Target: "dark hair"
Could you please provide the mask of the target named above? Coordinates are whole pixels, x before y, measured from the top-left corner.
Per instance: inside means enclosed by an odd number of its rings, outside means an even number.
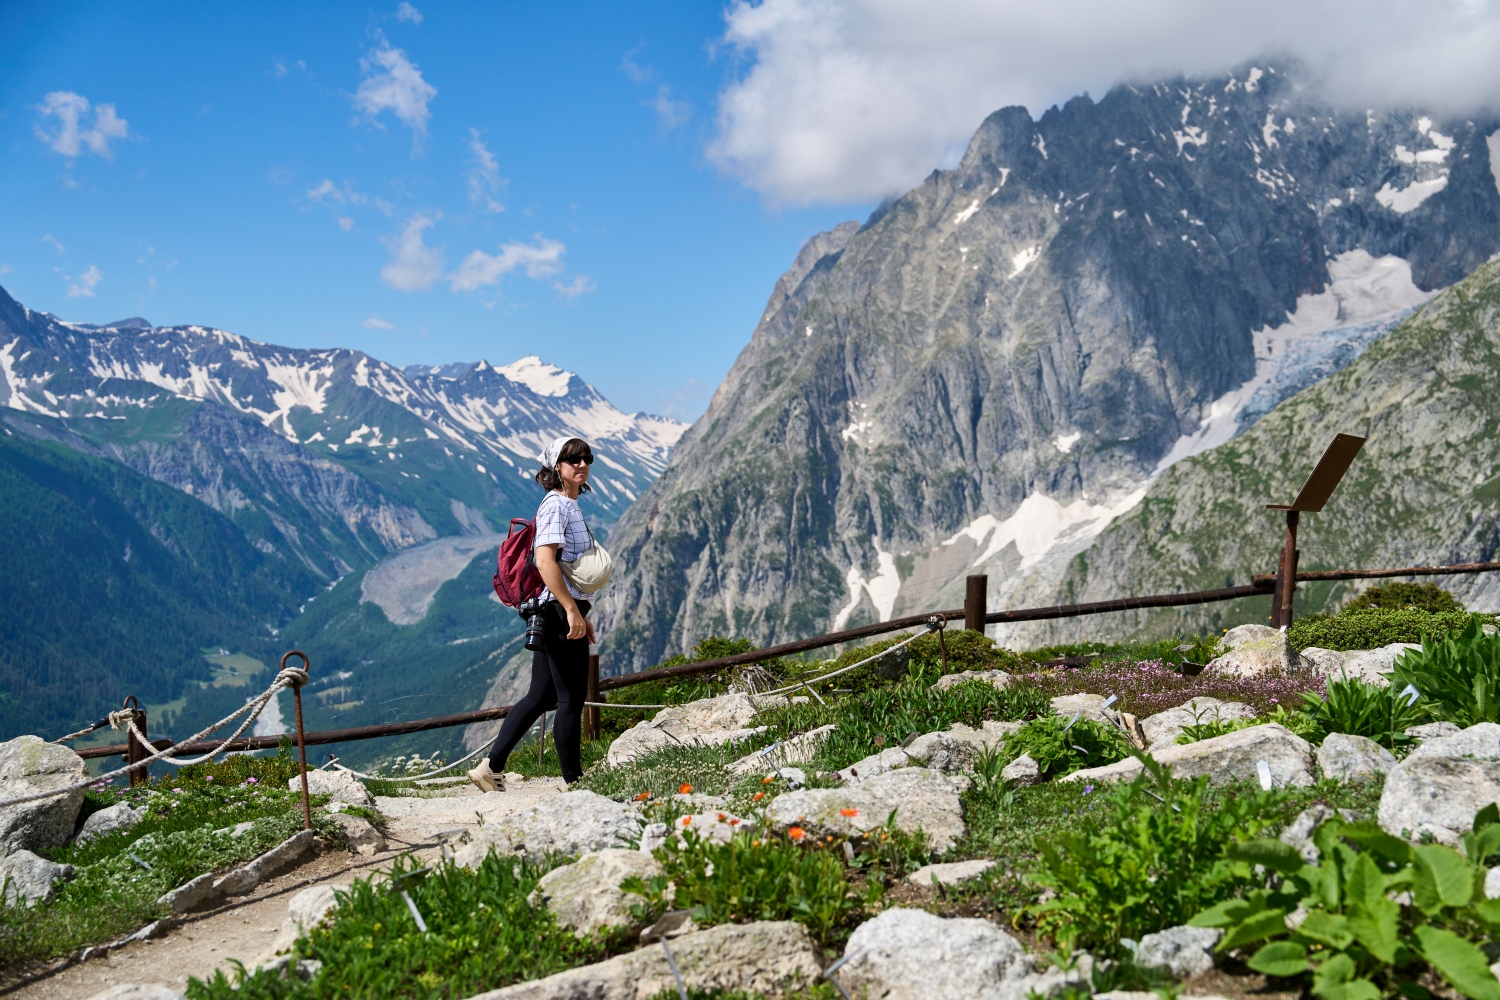
[[[592,452],[588,443],[581,438],[571,438],[565,443],[558,457],[558,461],[583,457],[592,457]],[[549,491],[563,489],[563,481],[555,466],[540,468],[535,477],[537,482]],[[580,493],[591,492],[591,487],[587,482],[580,487]]]

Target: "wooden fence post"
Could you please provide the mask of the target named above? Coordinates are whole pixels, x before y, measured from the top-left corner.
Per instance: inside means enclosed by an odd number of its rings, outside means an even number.
[[[985,620],[987,613],[987,575],[969,575],[966,580],[966,591],[964,607],[964,629],[983,632],[985,628]]]
[[[588,669],[586,687],[586,700],[590,702],[600,702],[600,659],[598,653],[590,653],[588,659]],[[597,740],[600,734],[601,710],[597,707],[585,706],[583,716],[584,738],[588,740]]]
[[[133,731],[127,731],[127,763],[134,764],[151,756],[155,750],[148,744],[142,744]],[[141,733],[149,738],[147,726],[147,712],[140,708],[133,695],[126,702],[136,702],[134,710],[134,720]],[[148,767],[133,768],[129,773],[129,782],[131,786],[145,785],[149,782]]]
[[[1283,551],[1277,575],[1277,587],[1273,603],[1272,626],[1279,628],[1290,626],[1292,622],[1297,560],[1297,534],[1301,512],[1289,509],[1286,513],[1286,533]]]

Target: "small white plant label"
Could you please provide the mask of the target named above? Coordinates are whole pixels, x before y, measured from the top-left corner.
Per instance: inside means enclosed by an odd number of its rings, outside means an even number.
[[[1265,790],[1269,791],[1273,786],[1273,778],[1268,763],[1262,759],[1257,762],[1257,771],[1261,787]]]

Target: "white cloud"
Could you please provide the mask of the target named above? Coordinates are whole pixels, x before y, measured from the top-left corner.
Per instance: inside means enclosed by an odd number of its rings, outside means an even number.
[[[337,221],[338,225],[343,231],[347,232],[351,231],[354,225],[354,218],[347,216],[338,216]]]
[[[667,85],[663,84],[658,87],[657,94],[645,104],[656,112],[663,132],[669,132],[684,124],[691,118],[692,106],[688,101],[675,99]]]
[[[472,291],[498,282],[501,277],[513,270],[521,267],[531,279],[541,279],[557,273],[562,269],[561,258],[566,249],[564,244],[537,234],[534,246],[515,241],[501,245],[499,254],[491,255],[479,250],[472,251],[447,279],[453,291]]]
[[[41,242],[50,246],[59,253],[65,252],[66,248],[56,237],[49,233],[41,237]]]
[[[392,330],[395,328],[393,324],[382,319],[375,315],[371,315],[360,324],[367,329]]]
[[[3,276],[12,272],[13,270],[12,266],[7,263],[5,264],[0,264],[0,276]]]
[[[354,95],[355,107],[372,121],[384,111],[390,111],[419,137],[425,136],[430,114],[428,104],[439,91],[424,80],[417,66],[410,61],[402,50],[392,48],[384,41],[381,48],[370,53],[360,61],[365,76]]]
[[[325,178],[318,184],[307,191],[307,196],[310,200],[322,203],[351,204],[363,204],[366,200],[366,196],[357,192],[347,180],[341,185],[337,185],[330,179]]]
[[[92,126],[85,126],[91,107],[89,100],[82,95],[67,90],[48,93],[37,109],[41,115],[41,121],[35,128],[37,136],[56,152],[70,159],[80,155],[86,150],[107,159],[112,158],[109,142],[113,139],[123,139],[129,137],[128,122],[118,116],[114,104],[100,104],[92,108]]]
[[[986,114],[1017,103],[1035,112],[1087,90],[1097,97],[1116,82],[1171,74],[1217,72],[1267,53],[1297,57],[1312,71],[1315,91],[1351,106],[1416,105],[1457,112],[1493,103],[1500,84],[1500,5],[1489,0],[1436,0],[1421,4],[1366,4],[1350,0],[1268,0],[1260,4],[1206,4],[1193,0],[1132,4],[1101,0],[934,0],[912,5],[879,0],[739,0],[728,10],[725,42],[741,52],[748,68],[719,95],[719,134],[707,150],[712,161],[775,203],[866,201],[909,188],[939,164],[952,162]]]
[[[468,197],[471,204],[489,213],[504,212],[504,206],[495,199],[507,184],[506,180],[500,177],[497,160],[482,140],[480,130],[470,127],[468,144],[471,155],[471,167],[467,174]]]
[[[94,265],[90,265],[83,274],[75,280],[70,276],[65,276],[66,280],[72,282],[67,293],[69,297],[93,297],[95,288],[102,280],[102,272]]]
[[[409,2],[403,1],[397,8],[395,16],[397,20],[410,22],[415,25],[421,24],[424,18],[421,12]]]
[[[567,298],[571,299],[580,295],[592,293],[596,288],[595,282],[586,275],[576,275],[570,283],[555,282],[554,287],[558,292]]]
[[[405,292],[421,291],[430,288],[441,276],[445,261],[441,251],[425,246],[422,233],[433,225],[433,220],[418,214],[413,216],[399,235],[388,237],[384,241],[392,253],[392,259],[380,272],[381,279],[392,288]]]

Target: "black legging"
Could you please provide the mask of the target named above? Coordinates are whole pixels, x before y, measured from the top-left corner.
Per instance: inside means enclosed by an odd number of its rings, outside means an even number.
[[[502,774],[508,757],[538,718],[555,708],[554,739],[563,777],[569,784],[581,779],[581,715],[586,697],[588,652],[588,638],[567,639],[567,613],[557,601],[550,601],[544,607],[545,640],[542,649],[533,652],[531,679],[528,691],[506,716],[490,753],[491,771]],[[585,617],[590,609],[589,602],[578,601],[578,608]]]

